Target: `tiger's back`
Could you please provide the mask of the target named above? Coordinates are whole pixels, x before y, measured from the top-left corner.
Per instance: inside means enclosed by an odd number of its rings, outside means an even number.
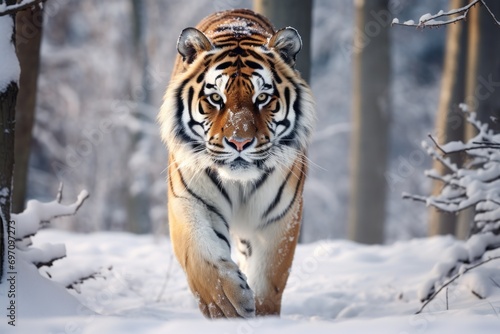
[[[211,15],[200,22],[197,27],[184,29],[178,41],[179,54],[159,117],[163,139],[169,150],[168,184],[169,188],[169,220],[172,242],[177,258],[186,272],[190,288],[197,297],[202,312],[209,317],[248,317],[257,314],[279,314],[282,294],[287,280],[299,231],[302,211],[302,191],[307,169],[306,152],[314,120],[314,106],[309,88],[294,69],[295,56],[300,51],[301,41],[297,32],[291,27],[276,32],[267,19],[249,10],[232,10]],[[238,266],[231,258],[231,249],[235,245],[238,250]]]

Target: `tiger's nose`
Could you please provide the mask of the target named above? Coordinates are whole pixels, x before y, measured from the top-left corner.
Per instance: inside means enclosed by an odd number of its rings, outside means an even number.
[[[226,139],[230,146],[232,146],[237,149],[238,152],[240,152],[246,148],[253,140],[253,138],[243,138],[235,136],[231,136],[228,140],[226,137]]]

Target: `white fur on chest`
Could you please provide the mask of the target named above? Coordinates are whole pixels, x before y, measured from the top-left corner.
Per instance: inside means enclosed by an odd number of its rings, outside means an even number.
[[[282,212],[292,199],[293,194],[286,189],[282,191],[279,203],[270,210],[270,206],[275,200],[280,188],[285,183],[286,175],[276,170],[266,178],[266,179],[257,189],[255,183],[247,182],[232,181],[220,179],[220,187],[227,193],[227,198],[221,192],[219,188],[207,175],[200,175],[194,178],[189,187],[201,198],[202,198],[210,205],[218,209],[227,222],[231,233],[243,237],[251,235],[257,230],[265,226],[266,221]]]

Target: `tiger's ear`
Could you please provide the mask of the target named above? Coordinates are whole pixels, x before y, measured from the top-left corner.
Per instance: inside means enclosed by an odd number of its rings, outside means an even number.
[[[269,41],[268,46],[277,50],[285,62],[294,68],[296,56],[302,48],[302,41],[300,36],[296,29],[290,27],[286,27],[276,32]]]
[[[195,28],[190,27],[184,29],[181,33],[178,39],[177,45],[177,49],[179,53],[188,64],[192,63],[198,54],[203,51],[207,51],[212,49],[213,47],[209,40],[202,32]]]

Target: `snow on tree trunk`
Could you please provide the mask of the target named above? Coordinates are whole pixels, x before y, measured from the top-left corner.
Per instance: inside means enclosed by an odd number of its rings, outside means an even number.
[[[2,227],[0,230],[0,282],[3,276],[5,255],[5,244],[6,236],[9,232],[11,201],[12,179],[14,163],[15,114],[15,107],[18,89],[18,83],[20,70],[15,51],[15,28],[13,16],[8,15],[0,16],[0,121],[0,216],[2,223]]]

